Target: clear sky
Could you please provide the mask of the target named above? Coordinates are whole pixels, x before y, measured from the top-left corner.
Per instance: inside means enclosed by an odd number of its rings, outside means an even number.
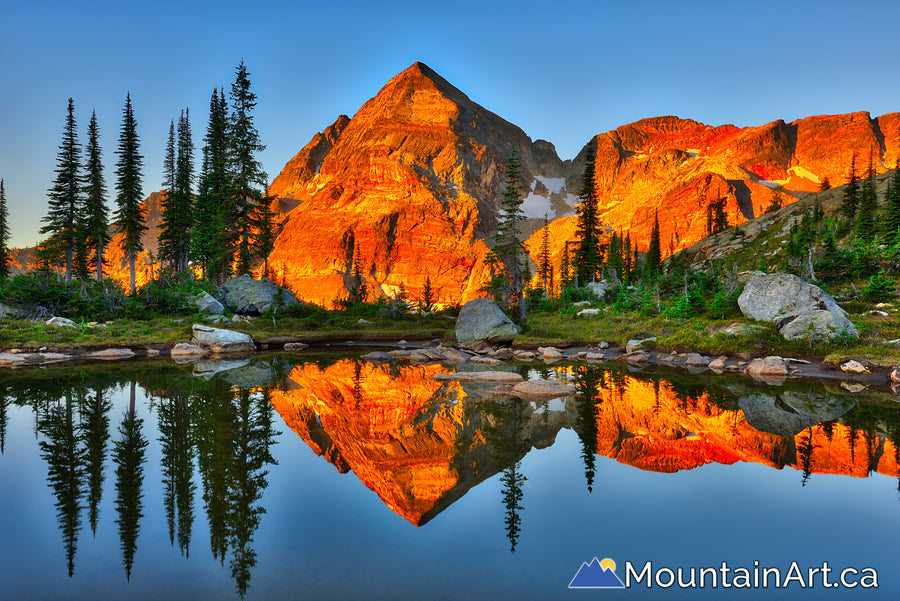
[[[231,84],[237,64],[244,58],[258,99],[256,123],[267,149],[260,157],[271,179],[313,135],[343,113],[351,115],[390,78],[416,61],[423,61],[477,102],[522,128],[529,136],[553,141],[562,159],[572,158],[591,136],[644,117],[671,114],[712,124],[757,125],[780,119],[868,110],[875,116],[900,110],[900,4],[896,0],[736,2],[727,1],[496,1],[412,2],[390,0],[293,2],[240,1],[124,2],[0,0],[0,177],[5,178],[14,246],[35,245],[54,170],[69,96],[74,97],[80,140],[84,143],[91,110],[98,111],[108,186],[112,192],[114,155],[126,91],[131,93],[145,160],[144,194],[161,188],[162,161],[169,122],[185,107],[190,107],[196,147],[201,148],[211,88]]]

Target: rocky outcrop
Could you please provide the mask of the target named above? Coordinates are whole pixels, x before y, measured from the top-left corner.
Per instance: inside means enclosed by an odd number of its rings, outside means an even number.
[[[224,306],[213,296],[206,292],[201,292],[190,300],[191,304],[197,308],[198,312],[213,315],[223,315],[225,311]]]
[[[757,271],[747,276],[744,289],[738,299],[739,308],[745,316],[760,321],[772,322],[786,339],[803,339],[830,338],[840,335],[859,337],[856,328],[847,318],[847,313],[830,296],[815,285],[805,282],[795,275],[783,273],[767,274]]]
[[[259,315],[266,312],[271,308],[280,309],[300,304],[298,300],[291,291],[281,287],[270,280],[265,278],[257,280],[246,274],[225,282],[219,287],[217,292],[223,303],[240,315]]]
[[[483,340],[499,342],[511,342],[521,329],[515,324],[503,313],[492,299],[480,298],[467,302],[461,309],[456,325],[456,334],[458,342],[469,342]]]

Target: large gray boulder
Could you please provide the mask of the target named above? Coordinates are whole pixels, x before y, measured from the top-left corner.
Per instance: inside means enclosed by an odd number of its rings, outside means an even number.
[[[191,299],[191,304],[197,308],[198,312],[213,315],[223,315],[225,311],[224,306],[214,297],[205,291],[200,293]]]
[[[235,313],[246,315],[258,315],[267,312],[274,304],[276,309],[293,306],[300,303],[290,290],[281,287],[267,279],[255,280],[250,276],[246,274],[225,282],[217,290],[218,299],[225,305],[234,309]]]
[[[839,306],[833,298],[815,285],[805,282],[795,275],[783,273],[768,274],[758,271],[747,277],[744,289],[738,299],[738,305],[744,315],[756,320],[774,323],[779,332],[788,340],[802,339],[825,340],[840,336],[858,337],[857,329],[847,317],[847,312]]]
[[[456,327],[456,334],[458,342],[470,342],[484,340],[503,342],[511,342],[521,330],[500,309],[492,299],[480,298],[468,302],[461,308]]]
[[[758,321],[772,322],[779,318],[790,315],[799,315],[818,310],[827,310],[845,317],[847,313],[840,307],[832,297],[813,284],[805,282],[795,275],[783,273],[767,274],[757,270],[747,278],[744,289],[738,299],[738,305],[744,315]]]
[[[859,334],[855,326],[846,316],[827,310],[817,310],[807,313],[783,318],[776,323],[776,327],[783,337],[789,340],[826,340],[840,335],[858,338]]]
[[[229,353],[254,352],[256,348],[252,338],[247,334],[225,329],[215,328],[200,324],[193,324],[192,329],[193,337],[190,343],[208,349],[214,353]]]

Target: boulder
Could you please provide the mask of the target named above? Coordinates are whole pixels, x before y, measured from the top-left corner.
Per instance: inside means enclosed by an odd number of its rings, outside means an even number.
[[[181,358],[187,358],[201,356],[209,353],[209,350],[195,344],[183,343],[177,343],[170,352],[170,356],[176,359]]]
[[[685,360],[685,364],[689,366],[699,367],[708,366],[710,363],[710,359],[703,356],[697,353],[689,353]]]
[[[109,360],[114,360],[127,359],[135,356],[135,352],[128,348],[110,348],[99,351],[91,352],[85,356],[92,359]]]
[[[890,372],[889,377],[892,383],[900,383],[900,366],[897,366]]]
[[[576,315],[576,317],[595,317],[599,315],[601,309],[594,308],[589,309],[583,309],[579,311]]]
[[[480,298],[467,302],[461,309],[456,325],[456,332],[457,340],[461,342],[470,342],[483,340],[511,342],[521,330],[500,309],[492,299]]]
[[[523,398],[540,397],[544,398],[549,397],[569,396],[576,392],[576,386],[553,380],[529,380],[515,385],[511,391],[511,395]]]
[[[650,354],[643,350],[638,350],[622,355],[615,360],[631,364],[642,364],[648,362],[650,358]]]
[[[711,370],[720,372],[726,368],[726,359],[719,357],[709,363],[707,367]]]
[[[501,360],[489,357],[480,356],[476,356],[471,358],[471,363],[475,364],[490,365],[500,365],[503,363]]]
[[[596,296],[599,300],[603,300],[608,290],[610,290],[614,285],[604,280],[600,282],[592,282],[587,284],[586,288],[590,289]]]
[[[755,379],[769,383],[781,384],[786,379],[791,369],[781,356],[768,356],[764,358],[758,358],[751,361],[747,367],[747,373]]]
[[[585,360],[590,362],[601,361],[605,361],[606,357],[603,353],[593,352],[588,352],[585,356]]]
[[[541,355],[543,359],[557,360],[562,358],[562,352],[554,347],[539,347],[537,350]]]
[[[641,348],[644,343],[650,342],[654,342],[658,339],[655,337],[651,337],[639,340],[635,339],[629,340],[626,344],[626,353],[631,353]]]
[[[23,312],[19,309],[11,307],[0,302],[0,318],[6,319],[13,318],[17,318],[22,316]]]
[[[283,345],[283,350],[288,352],[299,351],[308,348],[308,344],[300,342],[288,342]]]
[[[195,323],[192,327],[193,336],[191,343],[208,349],[214,353],[254,352],[256,348],[252,338],[246,334],[229,330],[212,327]]]
[[[827,310],[816,310],[799,315],[784,317],[776,322],[776,328],[786,340],[826,340],[838,336],[847,336],[858,338],[858,332],[855,326],[844,315]]]
[[[798,276],[784,273],[768,274],[758,271],[753,273],[747,278],[744,289],[738,299],[738,305],[744,315],[758,321],[773,322],[778,317],[808,313],[818,310],[826,310],[845,317],[847,313],[837,304],[833,298],[818,287],[803,281]]]
[[[496,383],[515,384],[523,381],[523,377],[519,374],[514,372],[496,371],[481,371],[479,372],[458,372],[451,374],[436,374],[432,377],[435,381],[456,382],[481,382]]]
[[[845,363],[841,365],[841,370],[846,373],[857,374],[867,374],[871,372],[863,365],[857,361],[853,360],[850,360]]]
[[[61,317],[53,317],[45,322],[47,326],[48,325],[59,327],[75,327],[76,323],[72,320],[67,318]]]
[[[277,309],[298,305],[299,301],[290,290],[279,286],[267,279],[255,280],[250,276],[246,274],[223,283],[217,290],[218,296],[222,303],[234,309],[235,313],[246,315],[259,315],[266,312],[273,306]]]
[[[224,306],[215,297],[204,291],[190,299],[191,304],[197,308],[198,312],[213,315],[223,315],[225,311]]]
[[[374,351],[363,355],[362,354],[360,358],[368,362],[373,363],[384,363],[389,362],[395,360],[393,356],[385,352],[379,351]]]

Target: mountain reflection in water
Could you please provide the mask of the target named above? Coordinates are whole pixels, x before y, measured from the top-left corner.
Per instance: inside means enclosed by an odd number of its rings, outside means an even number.
[[[165,363],[70,370],[42,370],[42,374],[9,374],[0,381],[0,450],[6,455],[9,413],[18,407],[32,410],[41,459],[52,496],[68,575],[76,573],[78,542],[86,523],[95,537],[104,519],[115,524],[125,577],[140,569],[141,526],[151,497],[161,499],[169,544],[187,559],[191,554],[196,519],[205,517],[212,557],[229,571],[237,594],[246,595],[257,560],[254,539],[266,512],[264,497],[274,465],[273,444],[291,440],[276,430],[275,414],[313,450],[343,474],[351,471],[395,513],[417,527],[428,523],[482,482],[500,473],[503,531],[513,553],[529,521],[524,513],[529,478],[522,461],[531,450],[551,447],[561,429],[571,429],[579,436],[586,491],[593,491],[600,456],[644,470],[669,473],[715,463],[749,462],[798,471],[797,483],[804,486],[817,474],[900,476],[900,413],[877,395],[854,396],[816,384],[769,386],[737,378],[702,379],[681,372],[633,373],[618,365],[515,368],[527,379],[543,378],[572,380],[578,391],[576,396],[538,401],[517,400],[491,384],[434,381],[434,376],[453,369],[437,365],[378,365],[354,359],[323,360],[295,365],[277,356],[222,365],[198,364],[193,369]],[[147,446],[158,441],[159,466],[149,466]],[[111,397],[124,395],[122,415],[114,415]],[[114,515],[103,515],[103,494],[109,495]]]

